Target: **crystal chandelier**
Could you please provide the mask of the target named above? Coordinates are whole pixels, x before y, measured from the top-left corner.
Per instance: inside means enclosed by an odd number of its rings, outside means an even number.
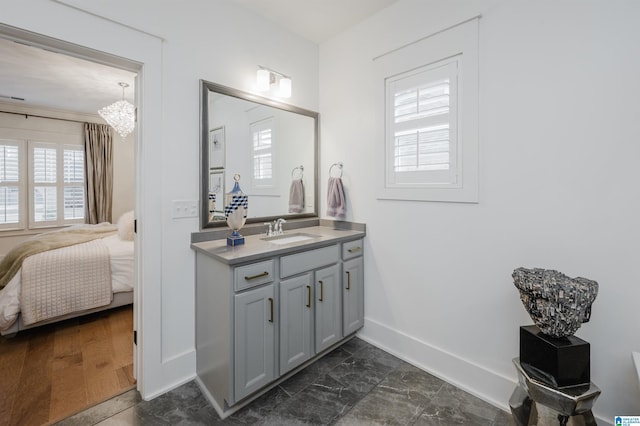
[[[128,83],[120,82],[118,83],[122,88],[122,100],[118,101],[99,110],[98,112],[101,117],[124,138],[135,129],[135,107],[124,99],[124,89],[129,86]]]

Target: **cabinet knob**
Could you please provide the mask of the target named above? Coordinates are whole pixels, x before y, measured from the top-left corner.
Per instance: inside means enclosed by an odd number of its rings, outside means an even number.
[[[307,286],[308,294],[308,300],[306,306],[306,307],[310,308],[311,306],[311,286]]]
[[[270,308],[270,318],[268,321],[272,323],[274,322],[274,300],[273,298],[269,298]]]
[[[321,280],[319,280],[320,288],[320,294],[319,301],[322,302],[324,301],[323,282],[322,280]]]
[[[347,279],[347,285],[346,290],[350,290],[350,271],[346,271]]]

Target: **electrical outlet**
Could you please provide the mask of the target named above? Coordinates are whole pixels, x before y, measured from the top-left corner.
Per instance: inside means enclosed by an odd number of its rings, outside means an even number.
[[[198,213],[198,200],[173,200],[172,203],[172,216],[174,219],[179,218],[184,218],[197,217]]]

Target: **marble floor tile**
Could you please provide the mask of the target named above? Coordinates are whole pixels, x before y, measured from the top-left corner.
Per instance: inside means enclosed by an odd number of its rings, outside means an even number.
[[[356,337],[351,339],[341,346],[341,348],[350,353],[353,354],[364,348],[372,347],[373,345],[363,340]]]
[[[192,381],[150,401],[143,401],[134,407],[136,417],[149,424],[157,424],[161,425],[168,424],[172,425],[183,424],[215,424],[220,421],[219,417],[213,408],[203,395],[196,383]],[[187,423],[190,419],[193,423]]]
[[[351,356],[351,352],[348,351],[341,346],[341,347],[335,349],[294,375],[294,376],[279,385],[290,395],[298,393],[319,377],[334,368],[350,356]]]
[[[303,390],[275,408],[262,424],[278,424],[282,419],[303,424],[326,425],[331,424],[340,416],[352,408],[360,398],[358,394],[344,384],[328,375],[324,375]]]
[[[385,379],[360,401],[356,405],[353,409],[337,422],[340,426],[366,424],[405,425],[411,425],[418,419],[425,407],[444,385],[443,381],[407,363],[404,363],[387,375]]]
[[[497,410],[499,411],[494,419],[493,425],[496,426],[515,426],[516,424],[510,412],[505,411],[501,410]]]
[[[457,424],[466,425],[492,425],[500,410],[476,397],[446,382],[442,387],[426,406],[423,412],[415,424],[418,425],[453,425]]]
[[[403,363],[403,361],[373,346],[369,346],[361,349],[328,372],[328,375],[345,384],[362,396],[368,393],[377,385],[392,371]]]
[[[227,418],[225,421],[229,424],[241,424],[246,425],[257,424],[265,418],[269,416],[274,409],[276,407],[290,398],[290,395],[283,389],[279,386],[277,386],[253,401],[248,405]]]
[[[514,426],[510,413],[501,410],[355,337],[317,361],[222,421],[194,382],[187,383],[150,401],[141,401],[137,391],[131,391],[60,422],[61,426],[93,425],[108,426],[218,425],[235,426],[257,425],[276,426],[328,425],[350,426],[368,425],[467,425]]]

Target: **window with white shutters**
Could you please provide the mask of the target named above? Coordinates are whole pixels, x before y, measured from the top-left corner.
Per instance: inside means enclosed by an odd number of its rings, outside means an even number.
[[[380,167],[377,199],[474,203],[478,202],[479,182],[479,136],[478,132],[479,82],[478,47],[479,19],[472,19],[423,37],[373,58],[379,89],[375,95],[380,104],[377,123],[380,134],[384,139],[384,146],[377,151]]]
[[[274,134],[274,118],[269,118],[251,124],[250,129],[252,137],[251,153],[252,167],[252,187],[257,188],[272,187],[274,180],[274,145],[275,141]]]
[[[457,85],[457,77],[458,61],[456,57],[445,61],[387,79],[387,158],[388,182],[389,186],[424,186],[453,185],[457,183]]]
[[[30,228],[35,228],[49,226],[60,226],[84,221],[84,152],[82,146],[74,146],[51,143],[29,141],[29,146]]]

